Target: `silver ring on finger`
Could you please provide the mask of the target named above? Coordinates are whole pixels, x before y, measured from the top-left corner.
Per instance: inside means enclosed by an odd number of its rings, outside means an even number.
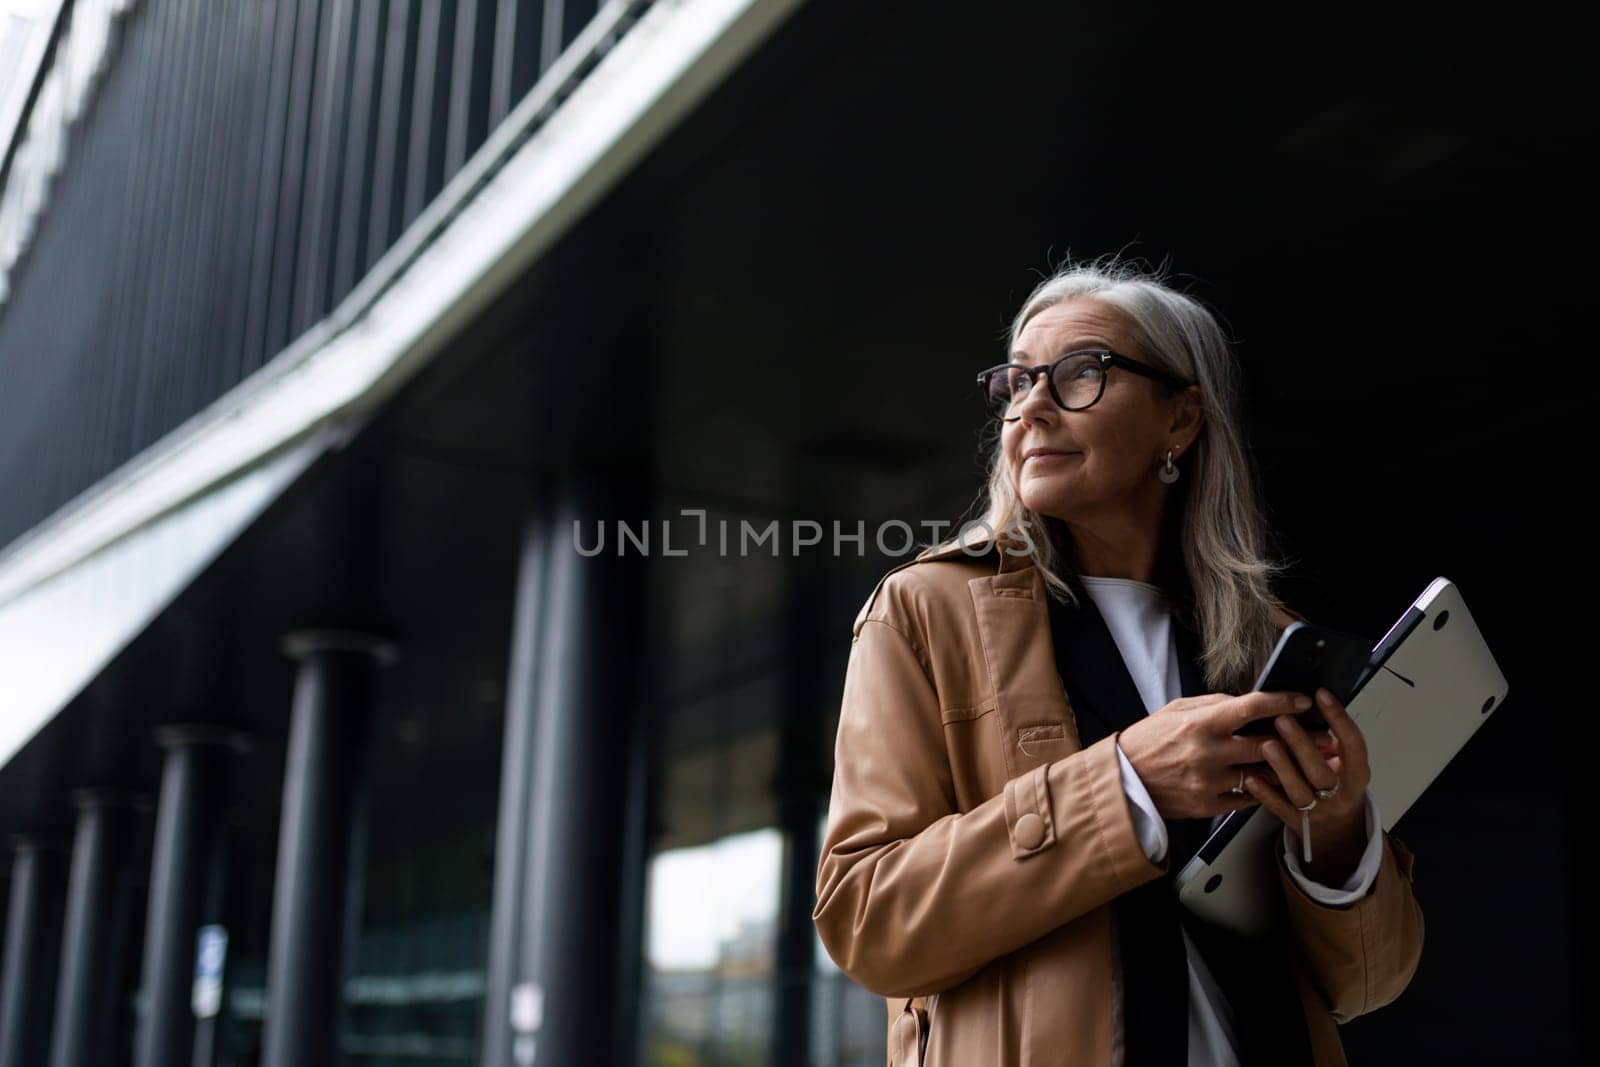
[[[1318,798],[1314,796],[1308,804],[1304,806],[1296,806],[1296,810],[1303,812],[1310,812],[1318,804]]]
[[[1341,781],[1336,777],[1334,785],[1332,787],[1324,789],[1319,788],[1314,790],[1315,796],[1317,800],[1328,800],[1332,798],[1339,792]]]

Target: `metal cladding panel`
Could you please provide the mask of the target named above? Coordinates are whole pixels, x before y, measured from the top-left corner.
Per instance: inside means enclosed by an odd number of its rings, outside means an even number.
[[[79,115],[65,125],[60,165],[21,256],[0,281],[0,520],[2,548],[257,371],[338,306],[482,145],[541,74],[542,27],[555,13],[564,47],[597,9],[555,0],[468,0],[452,5],[381,0],[267,0],[221,4],[205,0],[144,0],[114,4],[75,0],[42,69],[47,73],[84,42],[73,12],[109,11],[98,76]],[[61,95],[41,90],[28,119]]]

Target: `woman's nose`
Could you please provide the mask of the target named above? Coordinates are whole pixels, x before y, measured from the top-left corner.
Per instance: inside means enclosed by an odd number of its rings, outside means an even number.
[[[1022,400],[1014,407],[1018,415],[1024,422],[1036,421],[1041,412],[1053,412],[1058,410],[1050,394],[1046,374],[1041,373],[1033,376],[1030,380],[1030,385]]]

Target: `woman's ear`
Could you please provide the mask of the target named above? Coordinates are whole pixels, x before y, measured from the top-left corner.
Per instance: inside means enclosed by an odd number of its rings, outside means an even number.
[[[1188,434],[1183,446],[1188,451],[1199,433],[1204,421],[1202,394],[1199,386],[1195,385],[1186,388],[1175,397],[1172,420],[1168,432]]]

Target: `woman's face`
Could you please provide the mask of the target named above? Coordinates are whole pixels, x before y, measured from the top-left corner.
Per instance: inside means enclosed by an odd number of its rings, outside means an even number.
[[[1187,415],[1178,399],[1166,397],[1157,382],[1115,366],[1108,369],[1103,395],[1090,409],[1069,412],[1057,406],[1041,378],[1016,412],[1021,418],[1002,427],[1002,447],[1023,503],[1036,512],[1071,522],[1106,516],[1121,510],[1142,514],[1142,504],[1161,501],[1167,488],[1156,476],[1170,446],[1176,463],[1198,432],[1198,386],[1187,391],[1195,402]],[[1139,362],[1150,362],[1133,342],[1127,320],[1117,308],[1091,297],[1079,297],[1052,306],[1031,318],[1017,339],[1010,361],[1031,365],[1048,364],[1067,352],[1082,348],[1108,348]],[[1029,456],[1033,450],[1047,450],[1047,455]]]

